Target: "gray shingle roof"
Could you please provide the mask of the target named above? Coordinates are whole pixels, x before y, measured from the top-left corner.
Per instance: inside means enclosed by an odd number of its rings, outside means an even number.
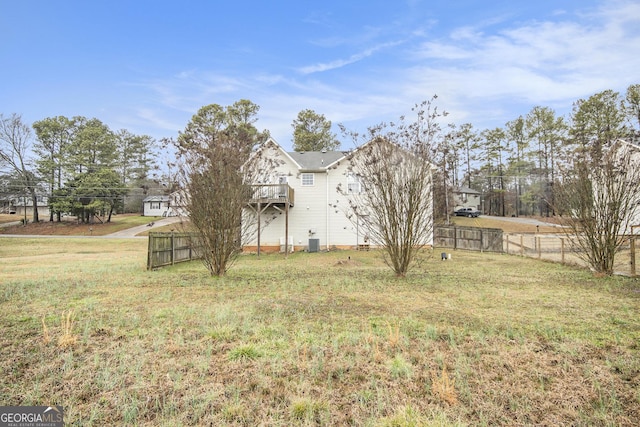
[[[155,196],[148,196],[142,200],[144,201],[142,202],[154,202],[158,201],[163,202],[168,202],[169,200],[169,196],[157,195],[153,195]]]
[[[346,152],[340,151],[328,151],[324,152],[316,151],[309,151],[305,152],[287,152],[300,166],[302,170],[324,170],[329,165],[342,158],[346,155]]]

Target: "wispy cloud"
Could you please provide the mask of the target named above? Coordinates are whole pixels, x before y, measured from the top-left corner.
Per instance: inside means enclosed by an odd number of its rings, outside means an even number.
[[[302,74],[310,74],[327,71],[343,67],[360,61],[371,56],[375,53],[381,50],[399,45],[403,43],[403,41],[395,41],[393,42],[383,43],[352,55],[345,59],[339,59],[328,62],[315,64],[298,68],[298,71]]]
[[[335,123],[343,122],[350,127],[362,129],[381,121],[395,120],[417,102],[438,94],[438,103],[451,114],[447,119],[458,123],[469,121],[480,127],[499,126],[538,105],[548,106],[563,114],[570,110],[574,101],[605,89],[624,90],[630,83],[639,83],[636,70],[640,69],[640,3],[614,0],[587,14],[566,13],[553,15],[544,20],[510,23],[499,19],[467,24],[438,33],[436,27],[424,29],[406,28],[403,34],[393,34],[397,41],[376,44],[338,59],[318,62],[292,70],[266,65],[251,72],[233,74],[220,71],[192,70],[145,82],[149,95],[146,105],[136,111],[137,118],[157,127],[182,129],[199,107],[212,103],[227,105],[246,97],[261,106],[257,127],[269,129],[278,141],[286,145],[290,143],[292,121],[300,110],[307,108],[317,110]],[[334,39],[326,41],[325,52],[339,51],[372,42],[350,44],[337,33]],[[352,73],[348,66],[366,60],[375,66],[358,68],[358,73]]]

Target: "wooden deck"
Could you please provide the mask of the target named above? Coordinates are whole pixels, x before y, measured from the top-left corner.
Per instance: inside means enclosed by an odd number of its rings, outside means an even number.
[[[294,207],[294,190],[287,184],[257,184],[251,186],[252,190],[252,197],[249,203],[255,206],[259,205],[264,206],[270,205],[283,206],[288,205],[290,207]]]

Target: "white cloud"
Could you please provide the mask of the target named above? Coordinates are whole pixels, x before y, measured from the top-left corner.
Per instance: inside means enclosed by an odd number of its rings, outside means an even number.
[[[403,43],[402,41],[395,41],[393,42],[383,43],[367,49],[352,55],[348,58],[344,59],[339,59],[324,63],[319,63],[307,66],[301,67],[297,70],[302,74],[309,74],[331,70],[343,67],[347,65],[355,63],[373,55],[376,52],[387,48],[394,47]]]
[[[474,117],[469,111],[473,110],[481,117],[485,108],[493,103],[540,105],[563,105],[569,110],[573,101],[605,89],[623,90],[638,78],[636,70],[640,69],[640,4],[616,2],[617,8],[606,5],[597,13],[576,21],[563,14],[560,21],[531,22],[524,25],[513,26],[491,35],[468,27],[455,29],[448,37],[423,43],[414,54],[413,63],[407,74],[409,91],[437,91],[444,103],[453,102],[464,107],[468,112],[461,115]],[[511,111],[512,118],[528,111]]]
[[[478,127],[495,127],[526,113],[535,105],[548,106],[563,114],[569,111],[573,102],[605,89],[624,90],[630,83],[639,83],[637,71],[640,67],[640,4],[630,1],[605,2],[600,9],[579,16],[566,13],[556,14],[550,20],[508,24],[502,18],[452,29],[442,37],[428,39],[435,28],[425,31],[406,28],[407,39],[380,43],[344,58],[307,65],[291,72],[283,68],[272,69],[268,64],[247,74],[237,74],[188,70],[168,78],[149,81],[146,85],[150,92],[149,101],[140,117],[165,128],[179,122],[181,130],[200,106],[212,103],[227,105],[246,97],[261,106],[257,127],[269,129],[279,142],[288,147],[291,139],[291,123],[301,109],[309,108],[323,114],[335,124],[342,122],[358,131],[384,120],[395,120],[415,104],[438,93],[438,105],[450,112],[448,119],[457,122],[469,121]],[[356,73],[346,66],[365,60]],[[338,34],[331,44],[344,42]],[[500,30],[493,30],[496,21]],[[336,73],[322,73],[331,70]]]

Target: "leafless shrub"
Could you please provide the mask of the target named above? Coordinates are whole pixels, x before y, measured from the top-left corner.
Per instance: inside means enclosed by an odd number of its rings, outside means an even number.
[[[247,101],[237,103],[226,109],[215,104],[201,108],[179,137],[176,145],[180,156],[180,182],[191,223],[198,233],[198,242],[194,245],[201,248],[201,258],[211,275],[224,275],[242,249],[242,242],[249,240],[255,231],[255,222],[246,208],[252,197],[252,183],[260,181],[256,177],[270,173],[262,153],[252,151],[257,139],[266,136],[256,132],[251,116],[255,113],[251,111],[244,115],[235,114],[236,108],[256,106]]]
[[[343,133],[351,136],[357,145],[362,138],[366,141],[349,156],[349,173],[359,178],[363,191],[354,192],[338,186],[338,191],[346,195],[349,201],[348,218],[364,228],[372,241],[384,247],[385,261],[398,276],[405,276],[422,248],[432,243],[433,231],[433,185],[431,156],[435,140],[440,131],[437,120],[441,115],[429,100],[413,107],[418,117],[413,123],[402,118],[398,124],[382,124],[368,129],[367,135],[363,136],[343,129]]]
[[[584,156],[578,159],[558,190],[560,209],[563,213],[562,222],[569,230],[567,236],[583,260],[598,274],[612,275],[616,254],[621,251],[626,241],[625,234],[631,232],[631,226],[638,223],[640,211],[640,191],[637,186],[640,181],[640,150],[624,141],[618,141],[606,149],[597,157]]]

